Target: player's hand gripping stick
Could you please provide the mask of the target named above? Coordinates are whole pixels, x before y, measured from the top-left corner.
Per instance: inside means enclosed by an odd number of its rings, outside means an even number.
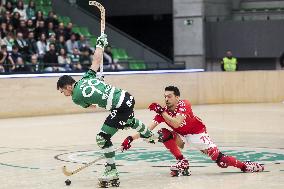
[[[128,136],[123,142],[121,145],[122,147],[122,151],[128,150],[131,146],[131,142],[133,141],[133,137],[132,136]]]

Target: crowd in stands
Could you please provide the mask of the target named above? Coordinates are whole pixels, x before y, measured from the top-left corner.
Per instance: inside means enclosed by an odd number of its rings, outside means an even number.
[[[66,71],[85,71],[90,67],[92,60],[90,55],[94,49],[90,46],[89,42],[84,36],[72,32],[73,23],[69,23],[65,25],[59,21],[56,14],[51,10],[46,17],[43,12],[36,9],[36,3],[32,0],[25,6],[22,0],[7,0],[4,2],[0,0],[0,21],[1,25],[0,32],[1,37],[0,42],[1,49],[0,54],[0,73],[17,72],[43,72]]]

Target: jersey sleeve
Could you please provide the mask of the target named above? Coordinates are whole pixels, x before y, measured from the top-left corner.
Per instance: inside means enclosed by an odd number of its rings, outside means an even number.
[[[164,119],[160,114],[158,114],[154,117],[153,122],[159,124],[166,121]]]
[[[84,108],[88,108],[91,104],[88,104],[82,101],[80,101],[80,102],[75,99],[73,99],[73,102],[78,105],[79,105]]]
[[[177,114],[175,115],[180,115],[186,118],[188,116],[189,116],[192,111],[191,108],[190,104],[186,102],[182,101],[179,105],[178,109],[177,110]]]
[[[96,78],[97,73],[93,70],[91,69],[89,69],[83,76],[83,78]]]

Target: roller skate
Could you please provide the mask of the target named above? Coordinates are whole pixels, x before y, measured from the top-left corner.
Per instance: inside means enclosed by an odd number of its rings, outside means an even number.
[[[106,165],[106,167],[105,171],[102,176],[98,179],[99,181],[98,186],[101,188],[107,188],[111,186],[114,187],[119,187],[120,184],[119,179],[119,175],[117,169],[113,169],[108,165]]]
[[[176,165],[171,166],[170,171],[171,169],[171,173],[170,173],[172,177],[185,176],[190,176],[191,174],[191,172],[189,170],[189,165],[188,160],[184,159],[180,160],[176,163]]]
[[[247,161],[243,164],[245,164],[244,168],[241,170],[244,172],[250,173],[257,172],[262,172],[264,170],[264,166],[258,163],[249,161]]]

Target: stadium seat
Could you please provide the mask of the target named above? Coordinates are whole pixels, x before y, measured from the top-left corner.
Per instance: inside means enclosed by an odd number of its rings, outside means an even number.
[[[130,60],[129,63],[129,69],[134,70],[144,70],[146,69],[146,65],[143,60]]]
[[[95,36],[91,36],[90,38],[90,42],[93,47],[97,46],[96,45],[97,38]]]
[[[91,36],[91,35],[87,27],[80,27],[80,34],[84,35],[85,37],[90,38]]]

